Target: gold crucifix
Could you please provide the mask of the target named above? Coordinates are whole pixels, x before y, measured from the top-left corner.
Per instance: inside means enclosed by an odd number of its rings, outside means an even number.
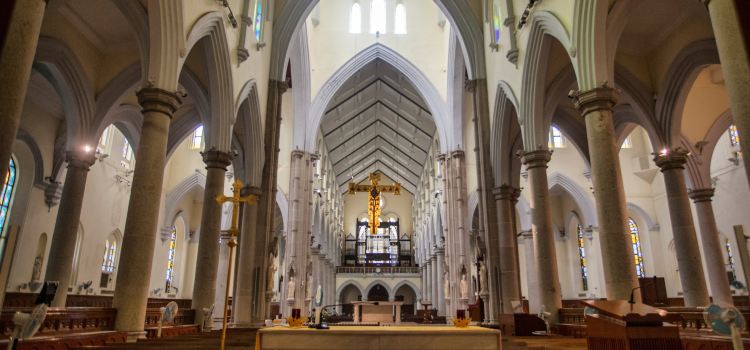
[[[253,195],[241,196],[241,191],[243,184],[241,180],[237,179],[233,184],[232,189],[232,196],[218,195],[215,200],[221,205],[228,202],[233,206],[231,222],[231,226],[227,232],[231,235],[228,244],[229,250],[228,265],[226,280],[226,286],[229,286],[232,273],[231,263],[233,259],[233,251],[237,244],[236,238],[239,232],[238,226],[239,216],[239,210],[241,203],[246,203],[253,206],[257,201],[257,196]],[[225,300],[223,314],[223,325],[220,348],[223,350],[225,342],[227,325],[228,307],[228,298],[229,288],[225,288]]]
[[[371,173],[369,177],[371,184],[369,185],[362,185],[354,183],[348,183],[348,193],[352,195],[358,192],[369,192],[368,211],[370,230],[371,235],[377,234],[377,230],[380,225],[380,219],[381,209],[380,205],[381,193],[394,193],[394,195],[400,195],[401,185],[397,182],[392,185],[379,185],[380,175],[379,173]]]

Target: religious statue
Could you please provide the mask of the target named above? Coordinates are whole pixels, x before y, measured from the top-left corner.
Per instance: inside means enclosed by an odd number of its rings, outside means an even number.
[[[273,252],[272,252],[270,253],[269,254],[268,268],[267,275],[267,285],[266,287],[267,291],[271,291],[272,292],[274,288],[274,281],[275,273],[277,270],[276,261]]]
[[[312,273],[308,273],[307,276],[305,287],[305,296],[307,300],[311,300],[312,298],[313,290],[312,286],[313,282],[313,278]]]
[[[34,261],[31,282],[40,280],[41,275],[41,271],[42,257],[38,256],[37,256]]]
[[[459,283],[460,297],[462,299],[468,299],[469,295],[468,294],[468,283],[466,279],[466,274],[464,271],[461,276],[460,285]]]
[[[287,300],[294,300],[295,296],[295,289],[296,285],[294,280],[294,276],[290,274],[288,283],[287,284]]]
[[[480,261],[479,272],[480,290],[480,294],[486,293],[488,292],[487,288],[488,284],[487,279],[487,271],[485,265],[483,261]]]
[[[448,272],[445,272],[444,275],[444,297],[445,299],[449,299],[450,297],[450,285],[449,276]]]

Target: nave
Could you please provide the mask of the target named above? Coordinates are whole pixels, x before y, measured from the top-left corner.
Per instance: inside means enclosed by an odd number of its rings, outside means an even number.
[[[0,294],[2,339],[12,336],[15,312],[29,313],[41,303],[50,307],[36,337],[119,337],[138,346],[220,346],[219,329],[258,331],[267,344],[295,339],[280,323],[322,320],[332,325],[331,338],[403,335],[417,344],[430,335],[457,340],[455,322],[472,319],[466,333],[503,348],[558,346],[575,349],[615,334],[598,335],[594,322],[604,318],[584,314],[585,303],[607,317],[623,318],[628,303],[660,314],[658,341],[686,348],[729,345],[727,337],[713,336],[703,314],[711,304],[749,316],[750,253],[747,244],[750,166],[742,157],[750,148],[748,29],[748,10],[741,0],[582,0],[554,1],[484,0],[239,0],[217,1],[151,0],[11,0],[0,6],[0,180]],[[148,340],[166,318],[165,332],[179,333],[170,340]],[[228,333],[231,346],[253,346],[250,340]],[[211,331],[206,334],[178,334],[186,329]]]

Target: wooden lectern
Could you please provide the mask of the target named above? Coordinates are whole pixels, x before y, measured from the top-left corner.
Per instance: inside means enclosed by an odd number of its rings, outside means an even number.
[[[587,342],[589,350],[608,350],[612,349],[625,350],[649,350],[653,349],[666,350],[681,350],[682,346],[679,337],[679,327],[663,323],[677,321],[681,318],[676,315],[670,315],[665,311],[641,303],[631,304],[624,300],[586,300],[584,304],[597,310],[598,314],[585,316],[587,328]]]

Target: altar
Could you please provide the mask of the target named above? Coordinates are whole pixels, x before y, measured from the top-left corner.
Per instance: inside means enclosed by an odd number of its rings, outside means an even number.
[[[401,323],[401,307],[404,302],[395,302],[385,301],[379,302],[358,301],[352,302],[354,309],[353,315],[354,323]]]
[[[306,328],[272,327],[259,330],[256,337],[256,350],[359,350],[451,350],[455,349],[470,350],[501,350],[501,332],[497,330],[472,326],[465,328],[458,328],[450,326],[391,326],[387,327],[363,326],[333,326],[327,330],[321,330]]]

